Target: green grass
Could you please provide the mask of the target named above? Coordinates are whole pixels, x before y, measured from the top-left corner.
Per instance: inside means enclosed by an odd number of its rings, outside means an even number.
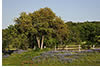
[[[3,58],[2,61],[2,65],[5,66],[19,66],[23,65],[23,62],[29,61],[30,62],[31,61],[32,63],[32,58],[36,56],[40,55],[40,53],[50,50],[48,49],[42,49],[44,50],[40,50],[34,51],[36,50],[30,50],[27,52],[26,52],[19,54],[14,53],[16,54],[10,54],[12,55],[7,58]]]
[[[68,63],[65,62],[65,63],[58,61],[58,60],[55,56],[55,59],[48,58],[44,59],[39,59],[43,61],[37,62],[39,61],[36,62],[32,61],[32,58],[36,56],[39,56],[41,52],[42,53],[46,51],[49,51],[45,49],[43,50],[39,50],[37,51],[31,50],[27,52],[25,52],[21,54],[13,54],[7,58],[3,58],[2,60],[3,64],[3,66],[100,66],[100,53],[97,52],[93,53],[83,53],[81,54],[85,56],[82,56],[78,59],[77,59],[70,63],[66,62]],[[70,55],[69,57],[71,57]]]

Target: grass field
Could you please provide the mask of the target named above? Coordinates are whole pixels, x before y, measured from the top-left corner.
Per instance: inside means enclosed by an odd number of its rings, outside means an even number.
[[[63,52],[55,53],[54,54],[55,56],[50,56],[53,55],[53,53],[47,54],[50,52],[46,53],[46,52],[51,50],[46,49],[42,49],[44,50],[33,51],[35,50],[30,50],[30,51],[19,54],[15,53],[11,54],[12,55],[6,58],[2,58],[2,65],[5,66],[100,66],[100,53],[99,52],[81,53],[78,54],[74,52],[71,52],[71,54],[75,54],[77,55],[64,56],[65,60],[67,57],[68,62],[67,60],[67,62],[63,60],[59,61],[59,57],[57,56],[56,55],[63,55],[64,53]],[[73,60],[74,61],[69,61],[71,58],[78,58]],[[46,54],[42,56],[41,54],[45,54],[44,53]],[[37,59],[33,60],[33,58],[35,58]],[[35,57],[39,57],[37,58]],[[45,57],[47,58],[44,58]]]

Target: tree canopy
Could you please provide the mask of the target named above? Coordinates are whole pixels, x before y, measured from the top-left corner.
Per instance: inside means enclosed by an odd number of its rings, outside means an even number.
[[[35,11],[31,13],[22,12],[19,17],[15,19],[15,24],[13,25],[8,26],[8,28],[4,29],[2,29],[2,35],[3,47],[3,51],[6,48],[11,49],[9,48],[24,49],[33,48],[35,47],[43,49],[44,46],[53,47],[56,45],[62,45],[75,44],[77,45],[83,43],[81,42],[86,42],[86,44],[97,45],[99,45],[100,43],[100,22],[95,21],[93,22],[85,21],[87,22],[79,23],[80,22],[74,23],[70,21],[71,22],[65,22],[60,18],[62,17],[56,16],[56,15],[50,8],[46,7],[44,8],[40,8],[40,9]]]

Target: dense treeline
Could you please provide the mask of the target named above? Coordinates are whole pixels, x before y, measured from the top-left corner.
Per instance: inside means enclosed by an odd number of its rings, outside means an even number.
[[[38,48],[43,49],[44,46],[52,48],[56,45],[56,46],[63,45],[69,45],[73,44],[77,45],[81,44],[81,45],[85,44],[90,45],[100,45],[100,22],[95,21],[93,22],[85,21],[87,22],[80,22],[74,23],[70,21],[71,22],[65,22],[59,17],[55,15],[51,9],[46,7],[47,8],[42,8],[38,10],[33,12],[34,13],[28,13],[28,14],[24,12],[23,11],[20,15],[20,17],[16,18],[15,21],[16,22],[15,25],[11,25],[7,27],[9,28],[3,29],[2,30],[2,36],[3,50],[7,49],[5,48],[12,49],[12,48],[19,49],[25,49],[25,50],[29,48],[33,48],[32,49],[35,47]]]
[[[77,22],[79,23],[68,22],[66,23],[68,26],[70,30],[70,35],[69,42],[72,43],[76,44],[80,44],[83,45],[81,44],[94,45],[100,45],[100,22],[95,21],[91,22],[87,21],[85,22]]]

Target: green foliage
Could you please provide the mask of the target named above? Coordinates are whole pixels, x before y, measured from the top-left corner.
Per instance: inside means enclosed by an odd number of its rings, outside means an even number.
[[[82,40],[82,42],[84,40],[87,41],[87,44],[91,44],[92,43],[92,44],[96,44],[97,42],[96,42],[96,37],[97,35],[100,35],[99,33],[100,33],[100,31],[98,31],[100,27],[100,23],[99,22],[96,23],[96,22],[92,22],[90,23],[90,22],[85,22],[85,23],[81,24],[81,28],[80,28],[80,34],[84,34],[80,36]],[[97,24],[98,23],[98,24]]]
[[[5,50],[6,48],[11,49],[15,48],[18,49],[25,49],[25,50],[29,48],[34,48],[34,46],[38,47],[38,46],[40,42],[40,47],[43,43],[44,44],[43,47],[45,46],[50,47],[54,47],[56,45],[60,45],[58,44],[63,45],[71,44],[80,45],[78,44],[84,45],[81,43],[86,42],[86,45],[100,45],[100,24],[99,20],[97,23],[97,21],[91,22],[87,21],[82,23],[77,23],[69,22],[65,23],[60,17],[56,16],[56,14],[49,8],[45,7],[33,12],[34,13],[29,13],[27,14],[26,12],[22,12],[19,17],[15,19],[16,24],[8,26],[8,28],[4,29],[2,29],[2,45],[3,45],[2,49]]]
[[[56,44],[57,46],[58,41],[54,38],[49,37],[44,40],[44,45],[50,48],[53,48]]]
[[[37,38],[38,37],[37,41],[42,40],[40,42],[44,42],[42,41],[44,39],[42,38],[44,35],[44,38],[48,36],[52,36],[50,37],[52,38],[56,38],[58,41],[63,42],[63,40],[67,40],[68,38],[67,39],[68,35],[69,31],[68,32],[67,25],[65,25],[63,20],[59,17],[56,16],[54,12],[53,14],[53,12],[50,8],[44,7],[46,8],[42,8],[36,11],[35,11],[32,13],[27,14],[24,12],[21,13],[20,17],[15,20],[17,25],[18,25],[19,29],[21,32],[21,33],[25,33],[23,34],[28,33],[25,35],[29,35],[30,33],[30,36],[28,38],[32,39],[32,36],[35,36]],[[52,39],[50,39],[48,42],[50,43]],[[54,43],[53,40],[52,42]],[[39,43],[38,44],[39,46]]]
[[[81,45],[82,50],[83,49],[87,49],[86,45]]]
[[[89,45],[88,44],[87,49],[90,49],[92,47]]]
[[[24,34],[20,34],[16,27],[16,26],[17,25],[13,26],[12,25],[8,27],[8,29],[3,30],[3,49],[6,48],[13,49],[11,48],[22,49],[27,49],[29,47],[29,43],[27,42],[29,42],[27,36]],[[6,31],[6,32],[5,33],[5,31]]]
[[[76,23],[68,22],[66,23],[68,26],[70,30],[69,42],[72,43],[70,42],[80,43],[82,40],[82,42],[86,41],[86,44],[89,45],[95,45],[99,44],[98,39],[99,41],[99,37],[96,37],[100,35],[100,29],[99,31],[100,27],[100,22],[95,22],[97,21],[91,22],[85,21],[87,22],[80,23]]]
[[[69,40],[68,41],[69,45],[70,43],[74,44],[72,43],[76,44],[80,44],[81,41],[80,36],[81,35],[79,30],[78,23],[67,22],[66,24],[67,24],[70,31]]]

